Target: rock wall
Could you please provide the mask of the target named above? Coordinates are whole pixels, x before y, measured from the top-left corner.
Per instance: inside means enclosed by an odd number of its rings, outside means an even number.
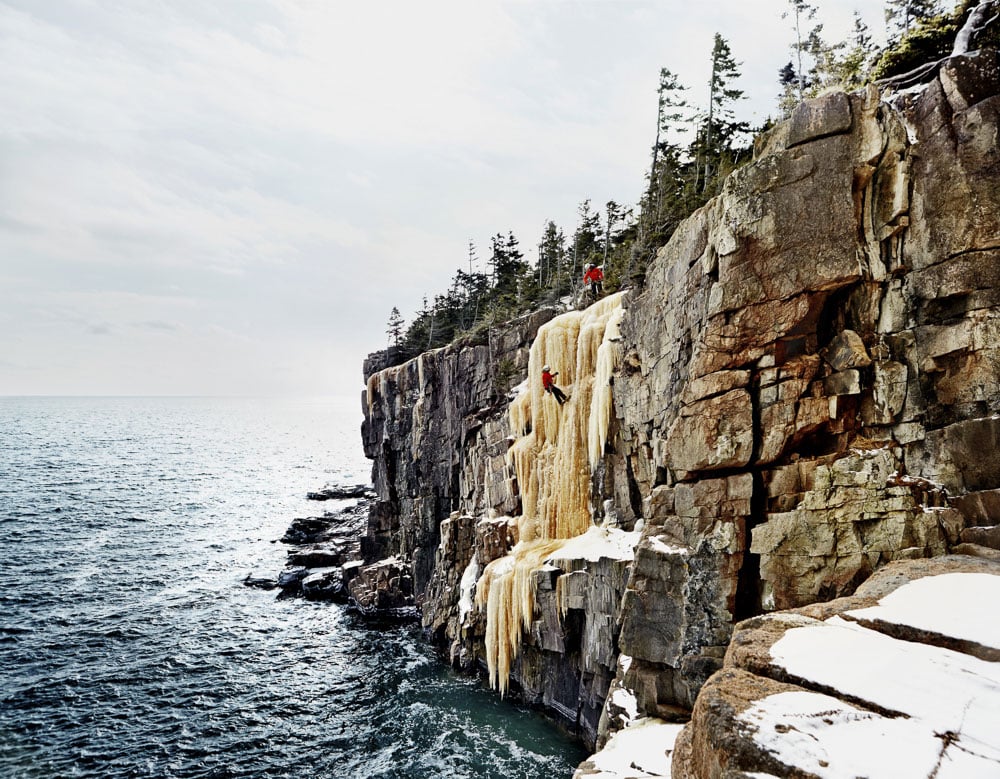
[[[573,558],[540,557],[529,575],[534,601],[510,674],[512,692],[548,708],[589,741],[600,741],[637,718],[684,719],[708,677],[721,668],[736,621],[775,609],[799,607],[848,595],[889,561],[942,555],[963,542],[977,546],[1000,521],[1000,83],[996,51],[951,58],[927,87],[901,95],[835,93],[804,104],[757,143],[753,161],[730,176],[721,194],[683,223],[649,269],[643,290],[625,295],[616,371],[596,381],[611,389],[611,413],[590,474],[587,510],[602,533],[623,532],[636,544],[627,554],[581,552]],[[513,384],[526,377],[529,343],[551,311],[516,323],[492,345],[439,350],[370,375],[364,435],[379,498],[363,544],[368,562],[396,555],[409,570],[425,626],[454,663],[485,668],[486,615],[474,596],[487,565],[506,558],[517,543],[524,491],[506,451],[524,432],[511,428],[498,375]]]
[[[421,600],[430,579],[441,535],[440,523],[455,511],[484,515],[489,511],[509,512],[512,491],[506,487],[503,464],[509,435],[506,413],[509,390],[526,372],[529,347],[540,325],[555,316],[555,310],[542,310],[489,332],[483,344],[458,343],[425,353],[401,365],[382,369],[384,353],[375,353],[366,361],[364,373],[367,386],[362,403],[365,412],[362,433],[365,454],[373,461],[373,484],[379,499],[373,508],[362,550],[366,560],[373,561],[398,555],[411,564],[415,591]]]

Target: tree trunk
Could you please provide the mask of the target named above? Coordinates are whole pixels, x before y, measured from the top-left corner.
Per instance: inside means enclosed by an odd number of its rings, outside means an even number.
[[[996,0],[980,0],[970,14],[965,23],[956,36],[952,52],[952,56],[964,54],[971,50],[974,38],[987,27],[989,23],[995,20],[996,16],[991,19],[987,16],[996,10]]]

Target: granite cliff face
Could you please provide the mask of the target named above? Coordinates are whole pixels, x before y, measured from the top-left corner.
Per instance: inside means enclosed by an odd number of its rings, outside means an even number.
[[[963,551],[990,555],[1000,523],[1000,82],[996,52],[984,51],[945,62],[929,86],[900,95],[834,93],[805,104],[757,143],[754,160],[729,178],[722,194],[688,219],[659,252],[642,288],[590,312],[540,312],[492,334],[488,345],[448,347],[381,371],[378,354],[367,364],[364,439],[378,497],[362,546],[368,566],[350,583],[356,600],[375,608],[416,603],[431,637],[457,666],[488,669],[496,685],[546,708],[594,744],[642,717],[685,720],[708,677],[720,669],[738,620],[844,597],[889,562]],[[554,363],[572,400],[563,408],[540,390],[541,362]]]

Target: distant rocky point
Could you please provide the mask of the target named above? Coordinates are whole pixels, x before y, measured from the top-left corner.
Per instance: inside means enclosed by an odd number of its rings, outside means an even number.
[[[307,499],[317,501],[338,500],[355,498],[374,497],[374,493],[370,485],[360,485],[346,486],[328,485],[320,490],[308,492]]]

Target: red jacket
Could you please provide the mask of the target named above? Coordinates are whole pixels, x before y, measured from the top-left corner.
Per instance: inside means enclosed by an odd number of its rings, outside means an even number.
[[[543,370],[542,377],[543,390],[549,390],[554,384],[554,374]]]
[[[595,267],[586,272],[584,276],[584,283],[594,282],[595,283],[603,281],[603,273],[600,267],[595,266]]]

